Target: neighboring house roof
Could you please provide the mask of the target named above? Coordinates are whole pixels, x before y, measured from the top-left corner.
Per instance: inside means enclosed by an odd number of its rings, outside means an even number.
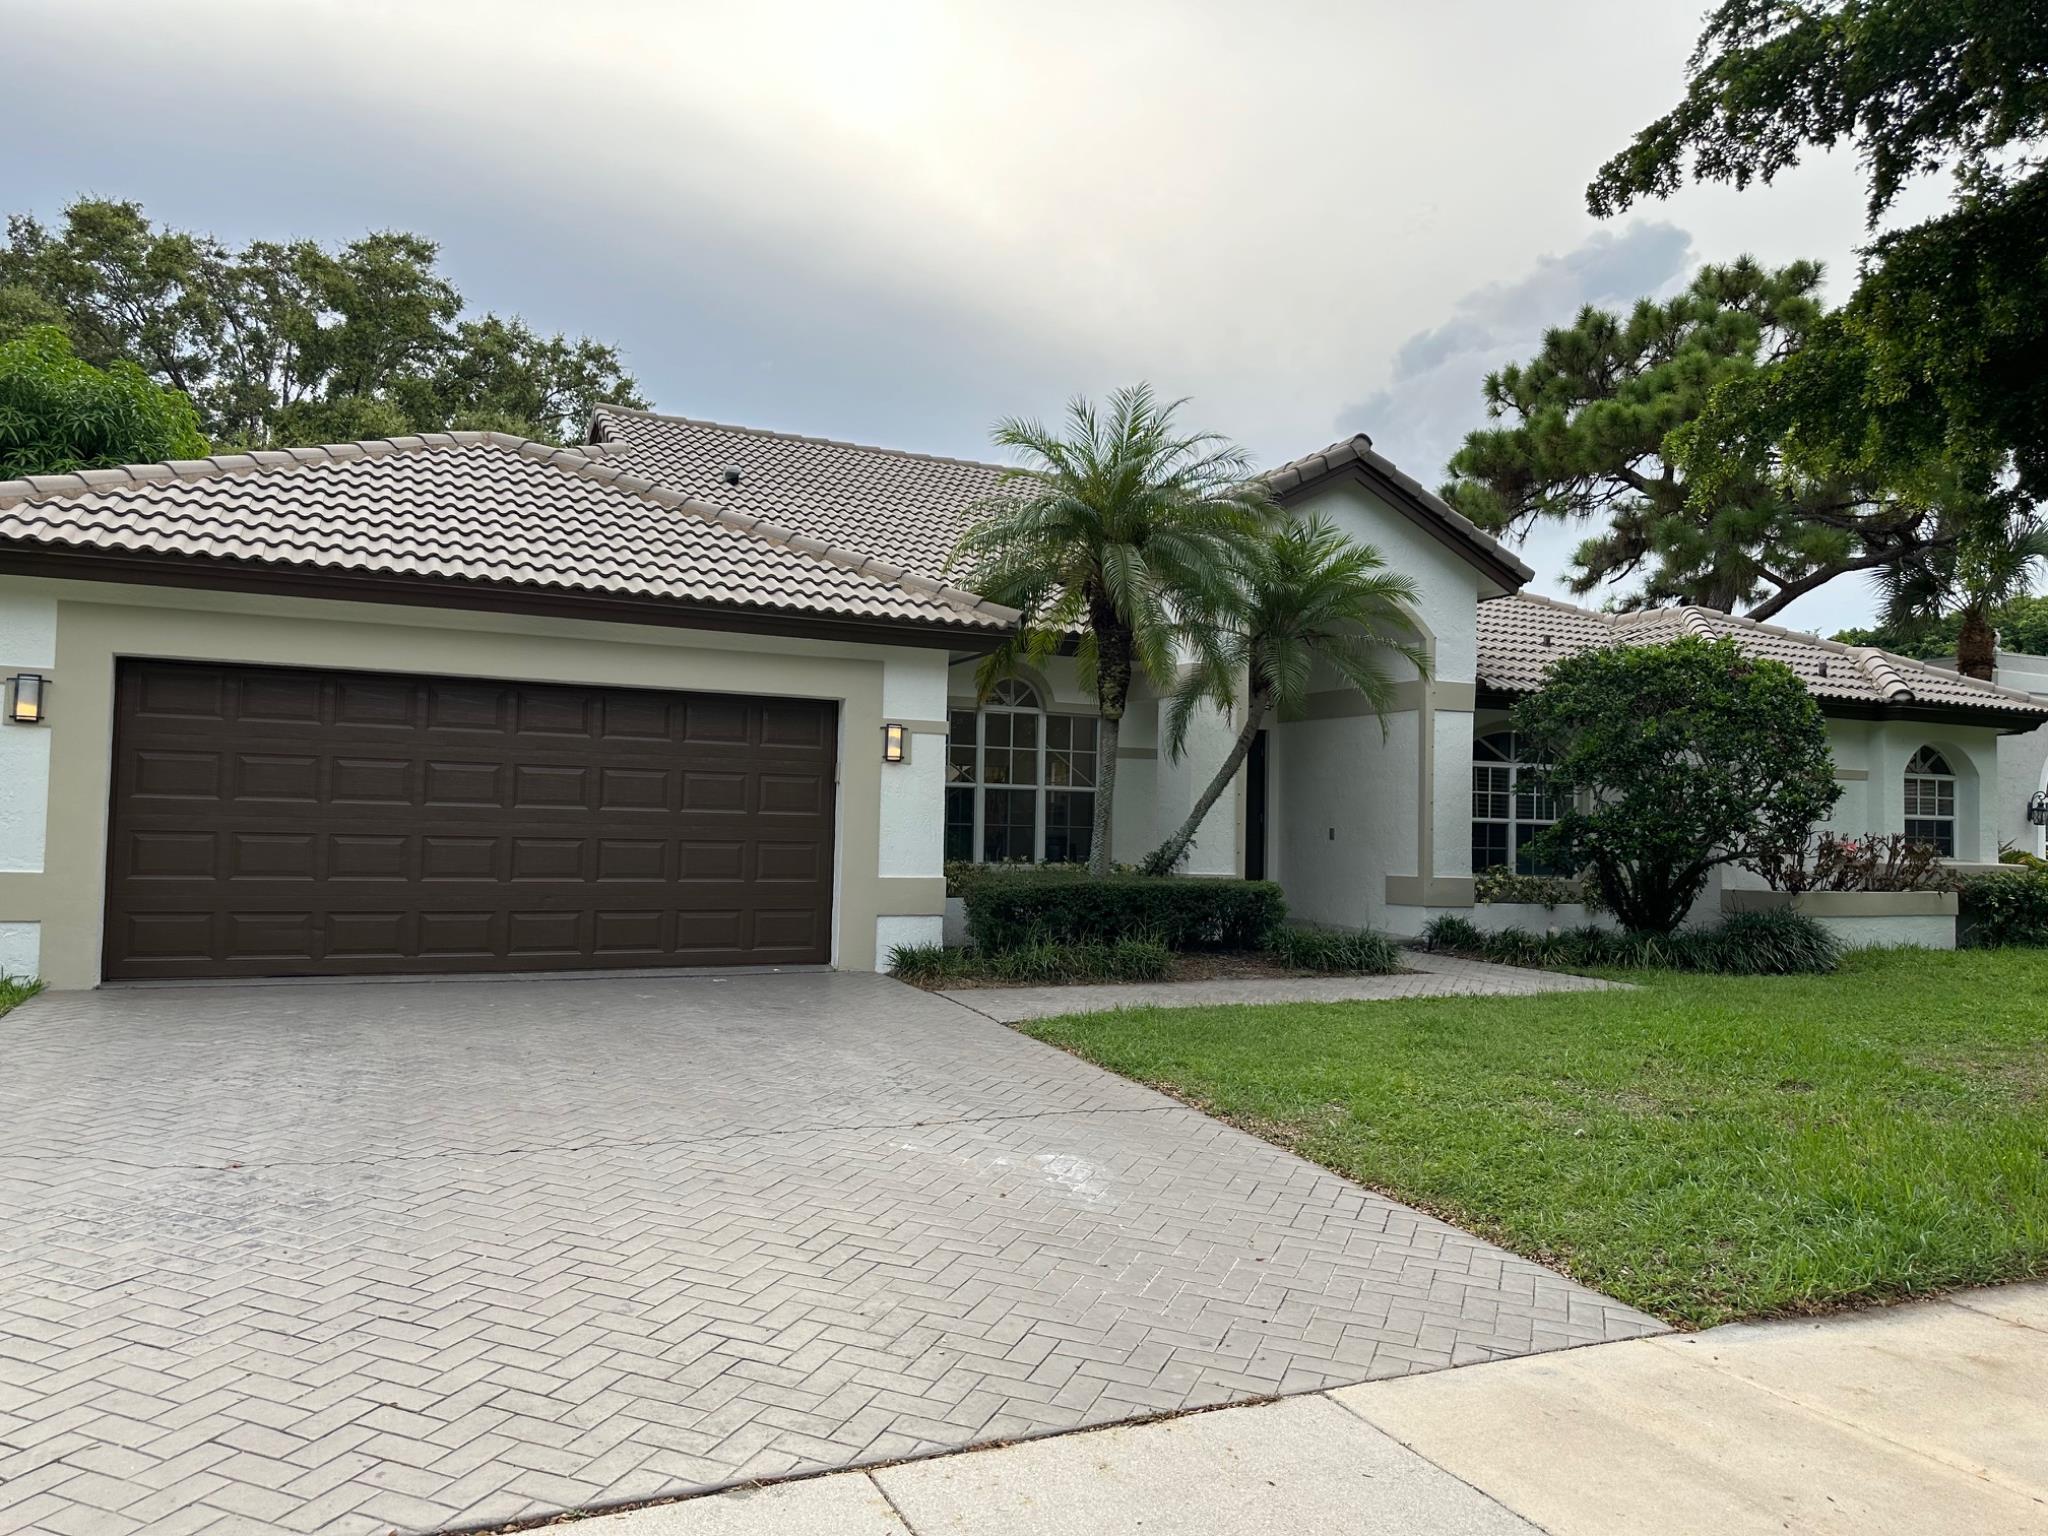
[[[1363,479],[1380,496],[1490,575],[1507,591],[1512,592],[1534,577],[1533,569],[1487,533],[1377,452],[1367,434],[1359,433],[1266,473],[1265,479],[1284,506],[1334,478],[1348,473]]]
[[[976,502],[998,490],[1003,466],[749,428],[599,405],[590,432],[595,441],[617,447],[634,472],[669,488],[742,513],[764,517],[831,542],[869,551],[921,576],[939,580]],[[728,469],[740,472],[737,485],[727,481]]]
[[[756,513],[832,541],[874,551],[910,570],[938,579],[978,502],[1001,489],[1003,466],[741,427],[600,405],[590,432],[595,441],[622,446],[634,471],[676,490],[737,510]],[[1512,591],[1533,577],[1533,571],[1506,548],[1372,449],[1370,438],[1361,434],[1265,473],[1264,478],[1282,504],[1298,499],[1339,474],[1357,473],[1383,498]],[[740,471],[737,485],[726,480],[727,469]]]
[[[1521,695],[1538,689],[1549,666],[1563,656],[1607,646],[1662,643],[1685,635],[1732,639],[1744,652],[1784,663],[1798,675],[1829,714],[1941,719],[2034,726],[2048,718],[2048,700],[1870,648],[1858,647],[1700,607],[1650,609],[1620,613],[1601,613],[1526,593],[1479,604],[1477,634],[1477,676],[1480,689]]]
[[[628,473],[608,448],[558,448],[497,433],[459,432],[324,447],[271,451],[0,482],[0,569],[140,579],[219,579],[229,571],[251,576],[320,578],[320,594],[421,601],[421,586],[460,606],[512,606],[541,595],[586,616],[675,623],[750,620],[742,628],[828,628],[838,634],[938,629],[992,643],[1013,628],[1017,613],[863,553],[781,527],[758,514],[714,506]]]

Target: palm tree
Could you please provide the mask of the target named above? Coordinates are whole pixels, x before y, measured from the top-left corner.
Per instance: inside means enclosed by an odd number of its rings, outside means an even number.
[[[1183,753],[1188,726],[1203,705],[1233,712],[1241,683],[1246,704],[1233,746],[1179,828],[1144,861],[1147,872],[1165,874],[1178,867],[1203,820],[1240,769],[1264,721],[1272,714],[1303,710],[1318,662],[1359,693],[1383,723],[1395,686],[1383,665],[1390,655],[1404,658],[1425,678],[1430,668],[1420,629],[1410,611],[1417,589],[1409,578],[1387,570],[1377,550],[1352,541],[1319,516],[1284,528],[1240,551],[1236,580],[1220,605],[1188,612],[1183,623],[1184,641],[1196,658],[1172,696],[1166,723],[1167,746],[1176,759]]]
[[[1024,613],[1018,634],[981,664],[978,681],[984,692],[1024,659],[1040,663],[1071,642],[1082,685],[1095,691],[1100,713],[1097,781],[1089,869],[1104,876],[1110,866],[1118,736],[1133,681],[1142,674],[1164,689],[1173,679],[1179,615],[1223,602],[1229,585],[1233,552],[1277,516],[1277,508],[1241,450],[1214,434],[1181,432],[1173,420],[1182,401],[1162,402],[1142,383],[1113,393],[1102,410],[1080,396],[1071,401],[1062,433],[1031,420],[1005,419],[992,433],[995,443],[1025,455],[1030,462],[1005,472],[1000,490],[978,504],[953,556],[974,591]]]
[[[1882,621],[1887,627],[1912,628],[1954,614],[1961,619],[1956,648],[1957,670],[1964,675],[1989,681],[1995,676],[1998,638],[1991,616],[2000,606],[2030,593],[2041,566],[2048,561],[2048,530],[2031,510],[2016,514],[1981,505],[1966,517],[1953,519],[1959,526],[1954,536],[1876,574],[1883,607]]]

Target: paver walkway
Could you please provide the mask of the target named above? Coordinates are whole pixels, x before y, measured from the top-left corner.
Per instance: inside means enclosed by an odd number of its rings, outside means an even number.
[[[80,1536],[271,1530],[361,1532],[462,1527],[1409,1372],[1651,1331],[1652,1319],[939,998],[870,975],[797,975],[129,990],[42,995],[0,1021],[0,1528]]]
[[[1456,996],[1509,996],[1607,990],[1628,985],[1608,980],[1406,950],[1401,959],[1407,971],[1396,975],[1237,979],[1158,983],[967,988],[941,994],[990,1018],[1004,1023],[1129,1007],[1357,1001]]]
[[[1720,1328],[1376,1383],[1247,1407],[674,1504],[593,1520],[575,1536],[1089,1536],[1114,1531],[1223,1536],[1339,1531],[1351,1536],[1785,1536],[2027,1536],[2048,1530],[2048,1284],[1969,1292],[1942,1301],[1804,1322]]]

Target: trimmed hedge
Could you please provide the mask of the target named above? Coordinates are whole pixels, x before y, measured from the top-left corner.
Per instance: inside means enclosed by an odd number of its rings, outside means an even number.
[[[1968,877],[1960,883],[1959,910],[1959,940],[1968,947],[2048,947],[2048,872],[2017,865],[2010,869]]]
[[[1297,970],[1327,974],[1389,975],[1401,971],[1399,947],[1388,936],[1368,930],[1342,930],[1288,927],[1276,931],[1269,940],[1268,953],[1278,961]]]
[[[1837,970],[1842,946],[1832,933],[1808,916],[1783,908],[1732,915],[1717,927],[1667,935],[1619,932],[1592,926],[1555,933],[1535,933],[1521,928],[1484,932],[1462,917],[1446,916],[1431,921],[1422,932],[1428,948],[1504,964],[1536,968],[1667,969],[1735,975],[1823,974]]]
[[[968,884],[964,891],[968,937],[973,947],[987,954],[1019,949],[1038,942],[1069,943],[1101,942],[1113,936],[1146,938],[1173,950],[1213,948],[1252,949],[1262,948],[1283,923],[1287,909],[1279,886],[1271,882],[1216,878],[1115,875],[1104,879],[994,870]]]
[[[1172,973],[1173,954],[1162,945],[1139,939],[1121,939],[1110,943],[1060,944],[1041,942],[986,956],[937,945],[900,946],[891,951],[890,968],[893,975],[917,985],[938,986],[960,981],[994,981],[1015,984],[1051,982],[1139,982],[1163,979]]]

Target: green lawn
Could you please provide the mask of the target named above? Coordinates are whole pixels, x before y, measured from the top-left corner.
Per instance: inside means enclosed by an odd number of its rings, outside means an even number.
[[[1029,1032],[1178,1096],[1352,1178],[1424,1208],[1679,1324],[1702,1325],[2048,1274],[2048,951],[1892,952],[1853,956],[1834,977],[1742,979],[1651,973],[1638,991],[1515,998],[1143,1010],[1036,1022]]]
[[[39,983],[16,980],[5,976],[0,976],[0,1016],[4,1014],[40,990]]]

